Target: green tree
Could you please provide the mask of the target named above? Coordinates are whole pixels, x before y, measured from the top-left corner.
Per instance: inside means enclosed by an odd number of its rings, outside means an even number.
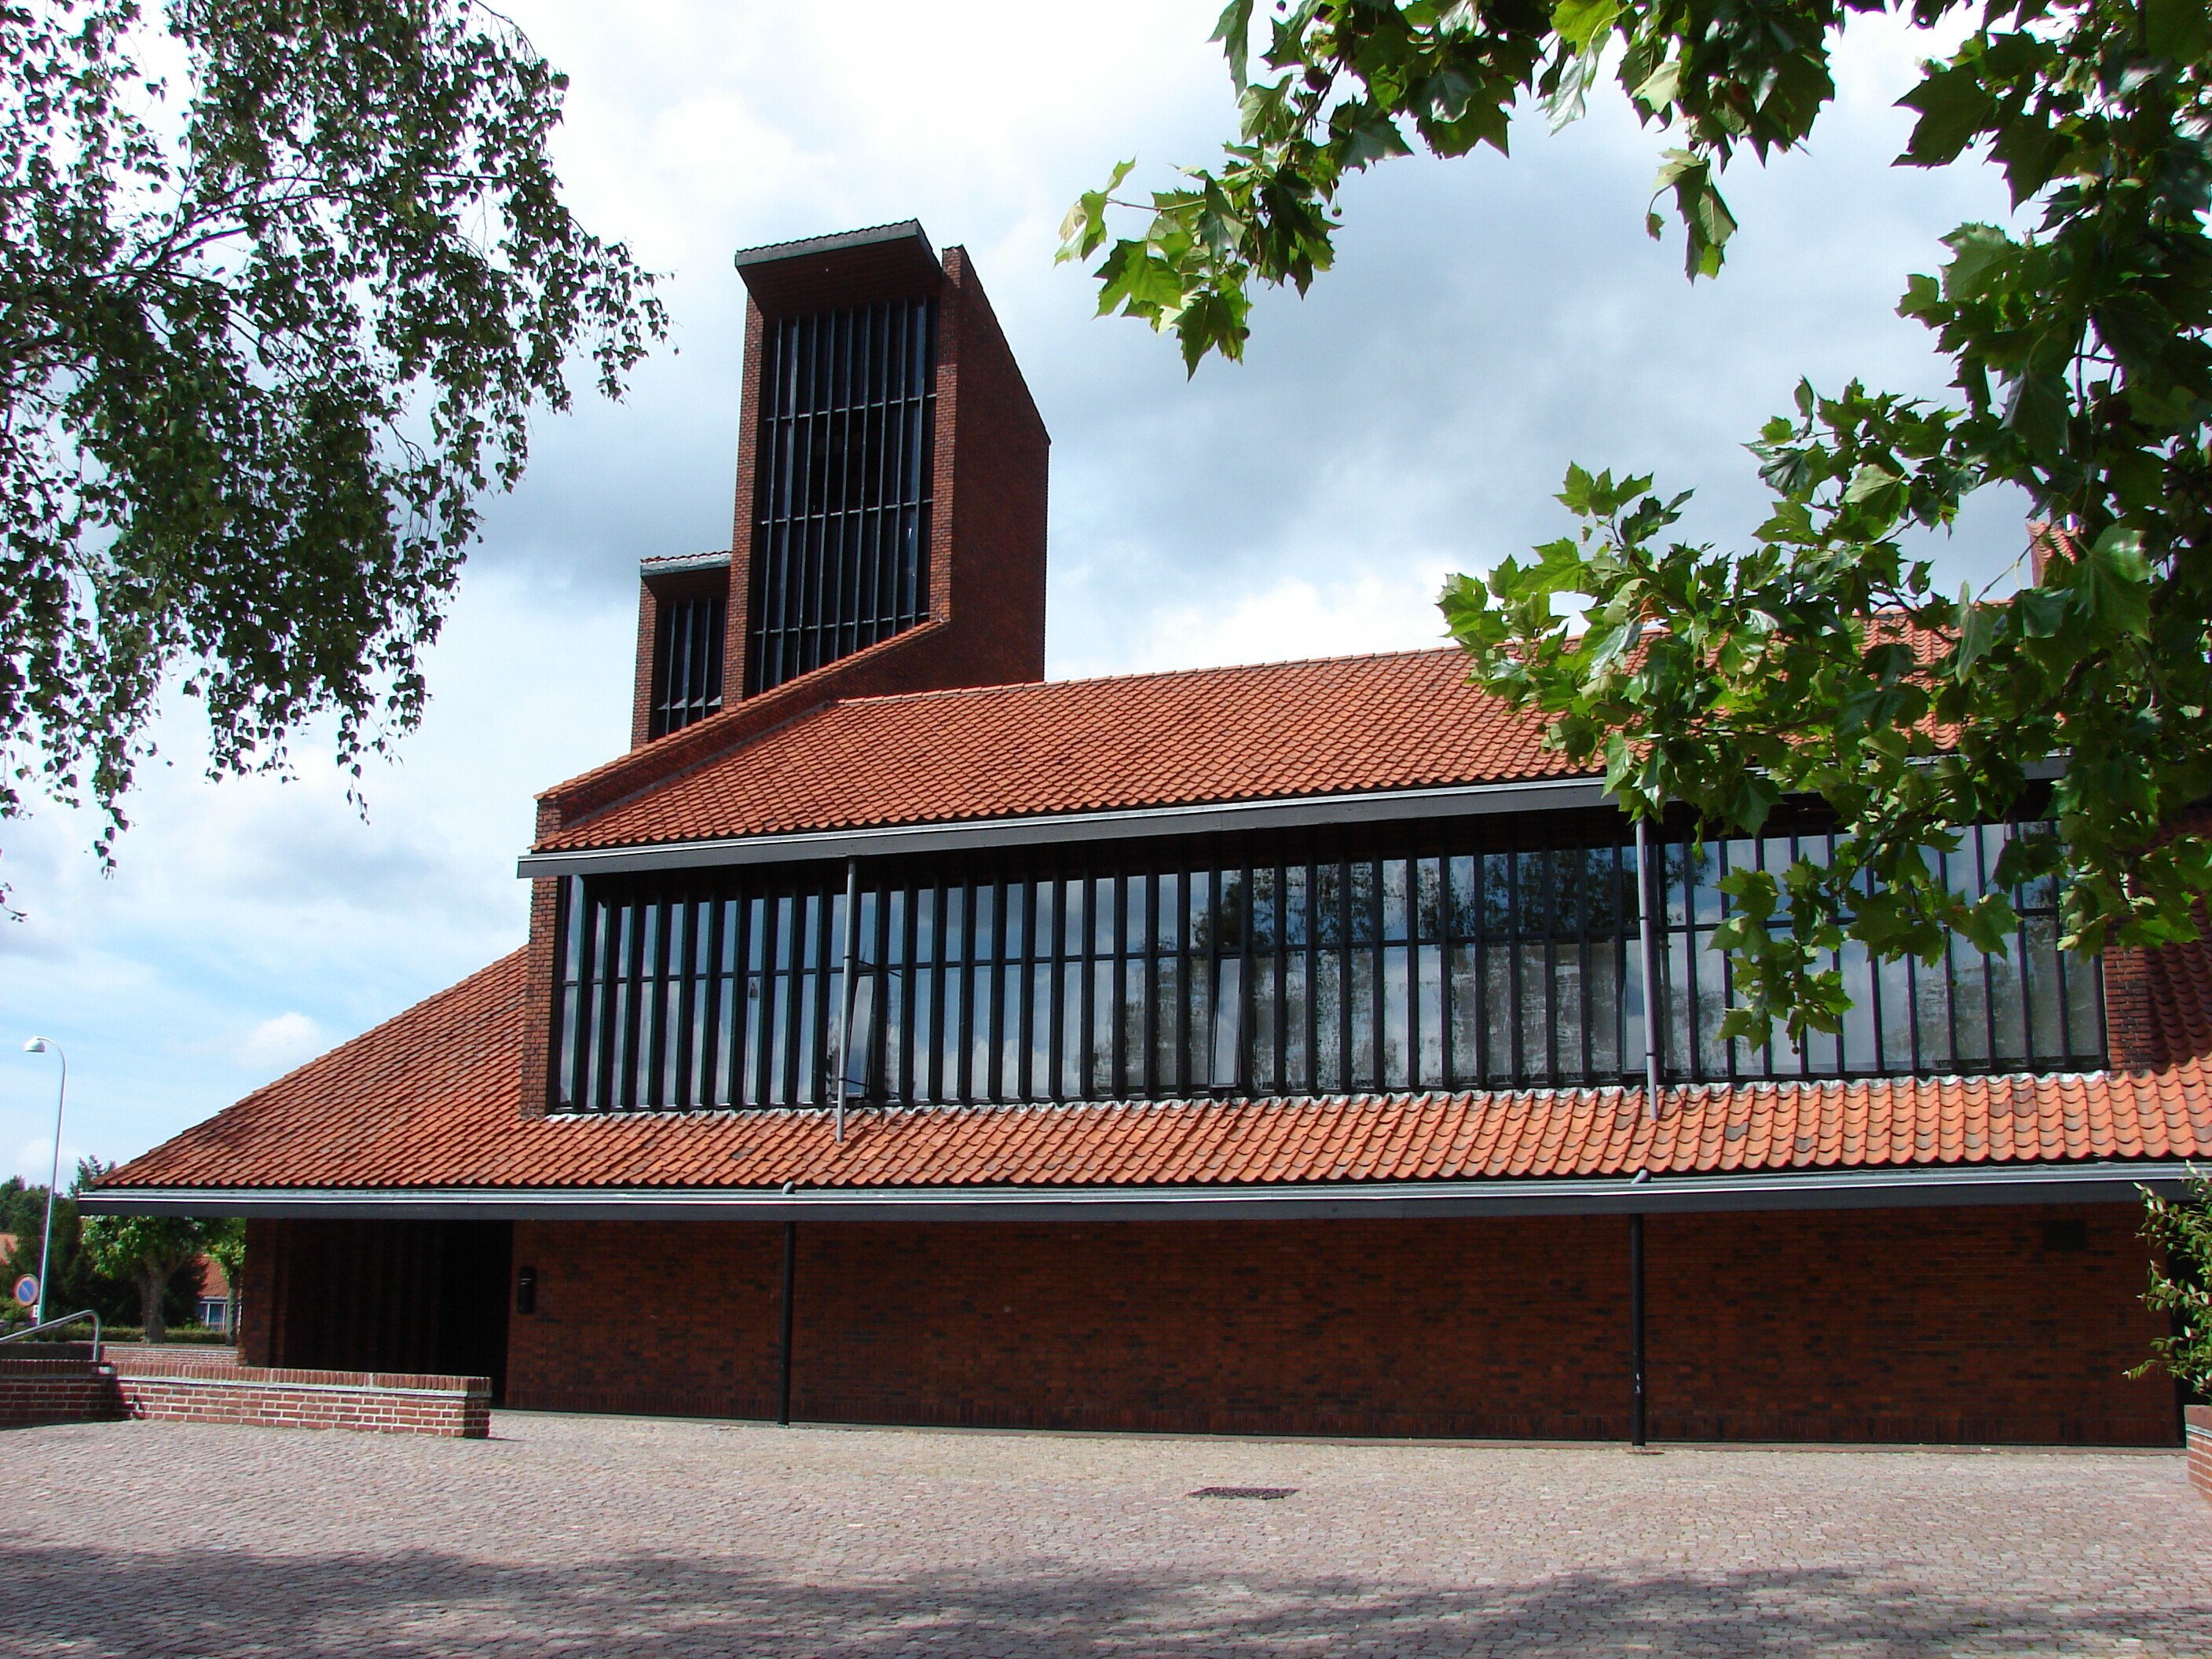
[[[206,1254],[222,1268],[236,1294],[240,1286],[246,1255],[246,1236],[243,1218],[228,1218],[210,1223],[204,1248]]]
[[[82,1218],[81,1237],[86,1258],[102,1274],[131,1285],[136,1291],[144,1339],[150,1345],[165,1341],[167,1322],[165,1304],[171,1281],[180,1268],[206,1250],[213,1235],[225,1224],[187,1217],[92,1215]]]
[[[90,1308],[111,1323],[127,1322],[137,1309],[136,1293],[129,1286],[103,1276],[82,1249],[76,1195],[95,1179],[102,1168],[94,1159],[81,1163],[67,1190],[57,1196],[54,1209],[47,1309],[55,1316]],[[0,1232],[13,1234],[16,1242],[0,1268],[9,1285],[21,1274],[39,1273],[46,1189],[43,1183],[27,1183],[13,1176],[0,1187]],[[7,1317],[12,1323],[28,1323],[28,1314],[16,1311],[9,1302]]]
[[[1968,33],[1902,100],[1919,115],[1901,166],[1995,165],[2009,185],[2016,223],[1960,226],[1939,272],[1911,277],[1899,310],[1930,328],[1955,373],[1954,408],[1847,386],[1824,395],[1808,384],[1751,443],[1771,507],[1742,547],[1685,545],[1668,536],[1686,495],[1577,465],[1561,495],[1576,532],[1445,589],[1442,606],[1481,685],[1548,723],[1553,745],[1595,767],[1638,816],[1679,800],[1710,825],[1753,834],[1784,795],[1825,800],[1841,828],[1833,863],[1730,876],[1739,993],[1728,1034],[1838,1030],[1847,1000],[1832,953],[1847,935],[1881,956],[1939,960],[1950,929],[1998,951],[2014,917],[2008,894],[1948,891],[1925,858],[1965,824],[2044,808],[2043,772],[2059,835],[2012,841],[1996,874],[2001,886],[2062,881],[2065,945],[2078,951],[2191,939],[2212,884],[2212,842],[2177,815],[2212,793],[2212,246],[2203,217],[2212,198],[2212,25],[2203,0],[1778,0],[1749,8],[1663,0],[1299,0],[1276,7],[1250,74],[1255,6],[1232,0],[1218,27],[1237,94],[1240,131],[1219,161],[1139,202],[1118,199],[1129,163],[1069,213],[1062,258],[1095,259],[1101,306],[1176,333],[1192,372],[1208,353],[1240,356],[1255,283],[1308,285],[1329,265],[1345,180],[1395,155],[1505,149],[1515,106],[1531,100],[1565,124],[1608,74],[1662,147],[1654,202],[1671,197],[1692,279],[1717,276],[1735,225],[1719,185],[1745,152],[1764,163],[1803,143],[1833,92],[1829,52],[1854,16],[1891,11],[1922,32],[1966,22]],[[1942,591],[1905,536],[1950,525],[1972,490],[2015,484],[2046,525],[2039,580],[2008,600]],[[1115,234],[1109,216],[1132,207],[1149,216],[1135,234]]]
[[[334,710],[338,758],[351,769],[417,724],[426,699],[420,655],[435,636],[488,489],[512,488],[523,469],[531,410],[568,407],[573,360],[611,398],[665,322],[648,273],[578,224],[563,204],[548,154],[566,85],[506,19],[471,0],[172,0],[149,20],[136,0],[0,0],[0,817],[25,811],[27,789],[104,807],[106,857],[160,693],[173,674],[207,712],[214,773],[281,768],[301,722]],[[179,64],[174,86],[148,76],[154,58]]]
[[[2130,1374],[2139,1377],[2154,1369],[2164,1370],[2200,1396],[2212,1393],[2212,1182],[2198,1176],[2190,1180],[2188,1198],[2178,1202],[2147,1193],[2143,1235],[2156,1251],[2144,1300],[2152,1310],[2169,1314],[2173,1322],[2172,1334],[2153,1340],[2154,1358]]]

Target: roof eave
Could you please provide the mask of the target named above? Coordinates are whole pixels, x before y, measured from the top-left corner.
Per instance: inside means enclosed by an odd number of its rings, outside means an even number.
[[[1558,810],[1601,805],[1611,800],[1601,777],[1586,775],[1392,790],[898,824],[525,853],[518,861],[518,874],[525,879],[917,854],[1383,820],[1484,815],[1533,809]]]
[[[1421,1218],[1591,1214],[1616,1215],[2136,1202],[2144,1188],[2167,1196],[2181,1194],[2196,1168],[2180,1160],[2109,1160],[2067,1164],[1924,1166],[1636,1177],[1066,1188],[992,1187],[825,1188],[797,1190],[651,1187],[298,1188],[150,1188],[88,1191],[78,1201],[86,1212],[115,1214],[232,1214],[258,1218],[602,1220],[1075,1220]]]
[[[1509,779],[1433,787],[922,822],[526,852],[518,860],[517,874],[525,879],[896,855],[1364,822],[1485,815],[1529,810],[1565,810],[1615,804],[1600,775]],[[2022,769],[2032,780],[2056,777],[2063,763],[2045,760]]]

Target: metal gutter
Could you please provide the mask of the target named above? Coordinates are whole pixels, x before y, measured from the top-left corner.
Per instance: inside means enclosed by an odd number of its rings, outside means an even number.
[[[758,1189],[679,1188],[143,1188],[87,1192],[79,1201],[85,1212],[117,1214],[216,1214],[273,1218],[598,1220],[1086,1220],[1407,1218],[1526,1215],[1740,1212],[1997,1205],[2135,1203],[2142,1187],[2169,1197],[2181,1194],[2194,1169],[2182,1161],[2130,1162],[1778,1172],[1753,1175],[1154,1188],[968,1188]]]
[[[518,875],[528,878],[902,854],[1332,823],[1485,815],[1532,809],[1559,810],[1610,804],[1601,777],[1584,776],[1419,789],[1382,791],[1265,800],[1127,809],[690,841],[652,845],[524,854],[518,861]]]

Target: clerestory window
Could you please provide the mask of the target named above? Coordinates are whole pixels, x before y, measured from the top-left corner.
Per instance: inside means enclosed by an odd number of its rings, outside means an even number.
[[[1592,813],[1089,847],[861,869],[852,1057],[844,1055],[845,872],[842,865],[733,870],[565,883],[556,1032],[558,1103],[584,1111],[793,1106],[827,1102],[841,1073],[858,1097],[921,1103],[1585,1085],[1641,1082],[1647,1000],[1639,946],[1639,874],[1632,836],[1617,815]],[[1722,1042],[1717,1029],[1732,994],[1728,962],[1707,945],[1729,903],[1717,884],[1729,870],[1826,855],[1827,833],[1809,827],[1757,840],[1663,840],[1657,925],[1663,1069],[1674,1082],[2074,1068],[2102,1064],[2106,1047],[2100,964],[2060,954],[2054,890],[2015,891],[2021,924],[2007,956],[1985,955],[1958,939],[1940,963],[1874,964],[1855,946],[1834,959],[1855,1003],[1842,1033],[1803,1043]],[[1985,887],[2011,825],[1970,831],[1940,873],[1972,896]]]

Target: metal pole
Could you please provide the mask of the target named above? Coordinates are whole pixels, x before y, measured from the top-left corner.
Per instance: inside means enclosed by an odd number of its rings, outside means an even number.
[[[1633,1448],[1643,1448],[1647,1443],[1644,1266],[1644,1216],[1638,1213],[1630,1215],[1630,1311],[1632,1385],[1631,1437]]]
[[[42,1325],[46,1321],[49,1291],[51,1239],[65,1102],[67,1067],[66,1055],[61,1046],[42,1038],[34,1039],[42,1048],[51,1046],[61,1060],[52,1165],[46,1207],[40,1267],[36,1322]]]
[[[781,1304],[781,1331],[779,1352],[779,1382],[777,1423],[787,1426],[791,1419],[793,1307],[795,1274],[795,1221],[787,1220],[783,1227],[783,1255]]]
[[[851,1041],[859,934],[858,908],[858,859],[848,859],[840,1036],[836,1086],[836,1140],[842,1143],[847,1102],[847,1076],[851,1068],[847,1048]]]
[[[1659,1031],[1661,1005],[1656,940],[1655,893],[1663,900],[1664,883],[1652,880],[1649,820],[1639,817],[1636,823],[1638,861],[1640,889],[1639,935],[1644,985],[1646,1100],[1644,1111],[1648,1119],[1656,1120],[1661,1082]]]

